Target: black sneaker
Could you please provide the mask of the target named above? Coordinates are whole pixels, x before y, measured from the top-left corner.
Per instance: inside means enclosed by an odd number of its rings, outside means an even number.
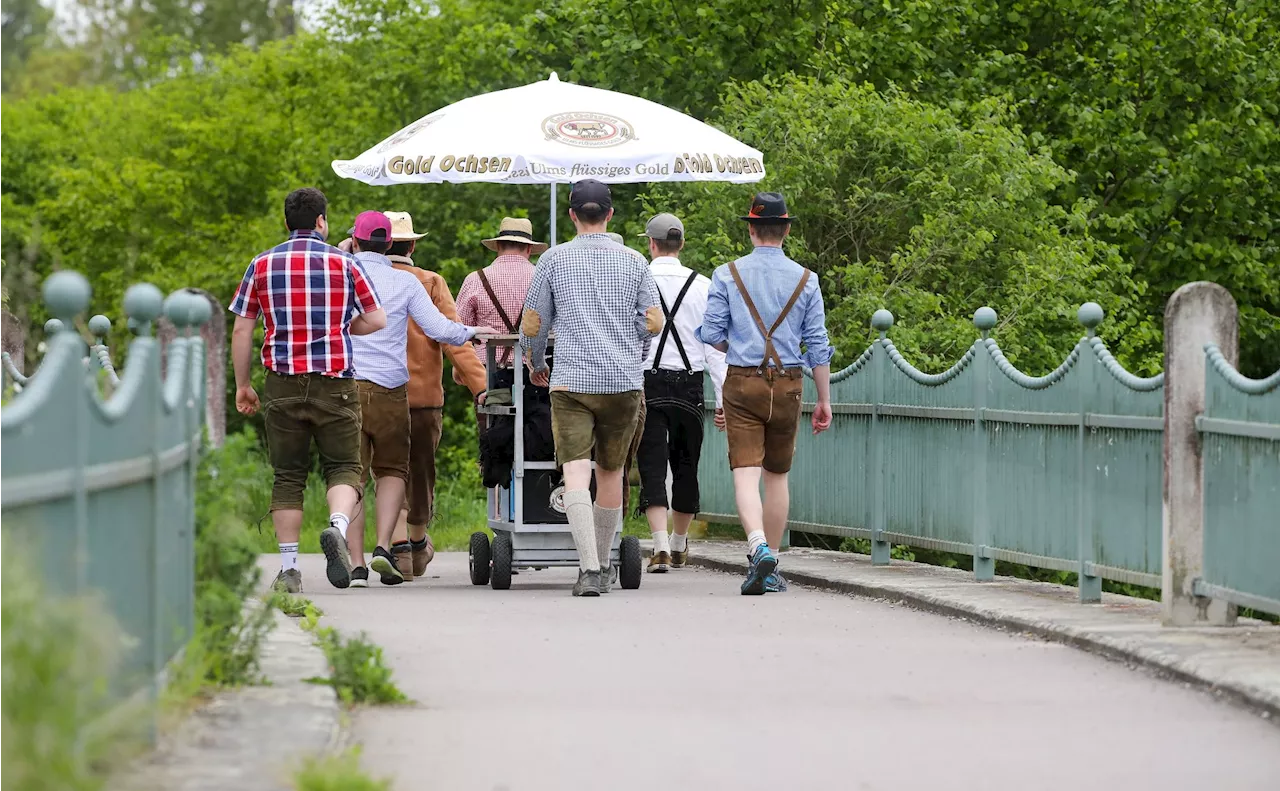
[[[381,583],[385,585],[397,585],[404,582],[404,577],[396,565],[390,552],[382,547],[376,547],[369,567],[379,574]]]
[[[584,571],[580,570],[578,579],[572,590],[573,597],[596,597],[600,596],[600,571]]]
[[[350,577],[351,577],[350,588],[368,588],[368,569],[364,566],[357,566],[352,569]]]

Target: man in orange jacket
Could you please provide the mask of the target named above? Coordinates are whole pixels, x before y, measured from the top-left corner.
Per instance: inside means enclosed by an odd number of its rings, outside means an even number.
[[[398,569],[407,581],[423,575],[435,552],[427,528],[435,513],[436,455],[442,432],[444,393],[442,380],[443,358],[447,355],[454,367],[454,380],[471,391],[477,401],[486,390],[486,373],[474,350],[467,346],[442,345],[429,338],[412,322],[408,328],[407,359],[410,375],[408,398],[410,413],[410,468],[406,500],[394,533],[392,552]],[[449,320],[458,321],[456,305],[446,280],[436,272],[418,267],[411,258],[417,240],[426,235],[414,232],[410,213],[385,211],[392,224],[392,246],[387,254],[394,267],[414,274],[423,285],[436,308]]]

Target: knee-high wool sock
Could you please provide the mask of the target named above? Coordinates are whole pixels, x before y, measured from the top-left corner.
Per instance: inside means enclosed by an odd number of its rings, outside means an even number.
[[[598,571],[600,567],[597,550],[593,520],[591,495],[588,490],[569,490],[564,492],[564,501],[570,529],[579,557],[580,569],[584,571]]]
[[[621,513],[621,508],[609,509],[600,508],[597,504],[594,508],[594,524],[599,567],[603,569],[611,566],[611,545],[619,524]]]

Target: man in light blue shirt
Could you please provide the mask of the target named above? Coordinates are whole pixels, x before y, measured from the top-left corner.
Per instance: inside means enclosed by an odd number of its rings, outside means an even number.
[[[399,584],[405,580],[389,552],[396,523],[404,501],[410,461],[410,417],[407,388],[410,377],[406,356],[408,322],[412,320],[428,337],[446,345],[464,345],[476,335],[494,333],[489,327],[469,327],[446,318],[435,306],[422,284],[412,273],[396,269],[385,254],[392,244],[392,222],[383,212],[367,211],[358,216],[353,231],[356,262],[379,296],[387,315],[386,327],[351,343],[361,419],[361,457],[364,482],[372,474],[376,483],[376,523],[377,545],[369,568],[378,572],[383,584]],[[363,509],[358,505],[347,534],[348,553],[360,561],[351,571],[351,587],[367,587],[368,571],[363,564]]]
[[[787,257],[781,247],[793,220],[780,193],[757,193],[746,219],[754,252],[716,270],[713,276],[703,323],[697,334],[700,341],[727,353],[728,370],[723,389],[723,412],[715,421],[726,430],[738,512],[748,539],[750,567],[740,590],[746,596],[786,590],[786,583],[779,573],[776,554],[786,526],[789,507],[788,475],[794,455],[801,407],[804,366],[812,369],[818,396],[811,423],[815,436],[830,427],[830,361],[834,354],[827,335],[823,300],[816,276]],[[764,500],[759,494],[763,474]]]

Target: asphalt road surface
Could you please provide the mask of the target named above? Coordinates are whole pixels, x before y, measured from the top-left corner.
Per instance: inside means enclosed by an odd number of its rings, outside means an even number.
[[[335,590],[325,580],[321,556],[303,557],[304,593],[325,611],[323,623],[346,633],[364,632],[383,649],[398,684],[414,705],[358,709],[353,715],[353,737],[363,745],[362,762],[372,775],[394,778],[395,789],[546,791],[658,789],[1019,789],[1280,789],[1280,726],[1183,686],[1059,645],[999,632],[895,605],[795,587],[785,594],[743,598],[736,577],[692,568],[645,576],[641,588],[587,600],[570,597],[573,570],[521,572],[508,592],[470,585],[465,554],[439,554],[425,578],[396,587]]]

